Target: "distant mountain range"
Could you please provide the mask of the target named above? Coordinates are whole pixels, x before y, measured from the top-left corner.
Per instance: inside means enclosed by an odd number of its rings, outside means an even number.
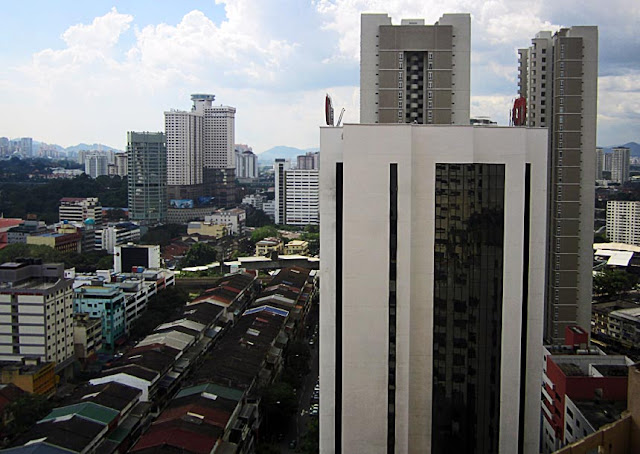
[[[89,151],[94,150],[101,150],[105,151],[110,150],[116,152],[120,152],[124,151],[102,144],[95,143],[93,144],[88,144],[82,143],[72,146],[66,147],[66,148],[56,144],[48,144],[43,142],[39,142],[34,140],[33,143],[33,150],[35,155],[37,155],[39,149],[43,146],[52,147],[59,151],[63,153],[70,154],[77,154],[78,151],[85,150]]]
[[[299,148],[284,146],[277,146],[258,154],[258,158],[259,164],[263,165],[267,165],[271,164],[278,158],[291,159],[295,159],[299,155],[303,155],[309,152],[313,152],[318,151],[318,148],[299,149]]]
[[[620,146],[629,148],[631,157],[640,157],[640,144],[639,144],[635,142],[631,142],[621,145],[616,145],[605,147],[602,148],[607,152],[611,152],[613,148]]]

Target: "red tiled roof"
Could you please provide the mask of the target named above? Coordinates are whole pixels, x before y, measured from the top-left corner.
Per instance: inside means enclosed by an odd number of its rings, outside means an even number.
[[[215,445],[217,438],[200,433],[190,431],[177,427],[163,427],[153,428],[145,434],[131,450],[131,452],[141,451],[142,450],[167,445],[183,449],[186,453],[205,454],[209,454]]]
[[[12,227],[19,225],[24,222],[22,219],[16,218],[0,218],[0,232],[5,231]]]
[[[168,409],[160,414],[156,422],[160,423],[182,418],[188,415],[187,413],[197,414],[204,417],[203,421],[210,425],[216,426],[224,429],[231,416],[229,412],[219,409],[213,408],[209,408],[196,404],[190,404],[179,407]]]

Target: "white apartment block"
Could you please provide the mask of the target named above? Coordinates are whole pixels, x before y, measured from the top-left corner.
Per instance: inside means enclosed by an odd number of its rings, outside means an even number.
[[[294,169],[285,172],[286,195],[285,216],[285,223],[289,225],[306,225],[310,224],[319,225],[319,170],[306,170]]]
[[[235,136],[235,118],[236,108],[228,106],[214,106],[213,103],[215,96],[206,94],[193,94],[191,98],[193,102],[193,113],[202,116],[203,140],[203,164],[205,168],[214,169],[226,169],[235,168],[235,156],[234,152]]]
[[[321,256],[320,349],[320,453],[391,453],[539,453],[540,398],[547,217],[547,130],[498,127],[348,124],[340,128],[321,128],[320,219]]]
[[[259,175],[258,168],[258,157],[253,152],[251,148],[246,145],[236,144],[235,147],[235,166],[236,170],[235,174],[238,179],[257,179]]]
[[[470,14],[445,14],[433,25],[425,25],[424,20],[403,19],[400,25],[393,25],[390,17],[386,14],[361,14],[360,101],[360,123],[385,123],[452,124],[468,125],[470,116]]]
[[[263,205],[267,198],[263,194],[255,193],[244,196],[242,200],[242,204],[253,206],[255,209],[263,210]]]
[[[167,154],[167,185],[172,186],[191,186],[203,183],[203,159],[204,147],[202,129],[202,115],[194,112],[172,110],[164,113]]]
[[[80,223],[80,224],[89,219],[93,219],[98,226],[102,224],[102,207],[97,197],[81,198],[66,197],[61,199],[60,198],[59,213],[59,221],[62,222],[66,221]]]
[[[622,243],[640,246],[640,201],[608,201],[606,215],[606,230],[608,239],[615,243]]]
[[[24,358],[39,358],[43,361],[55,362],[58,369],[66,366],[74,357],[73,316],[73,296],[72,281],[64,278],[63,264],[42,264],[34,260],[28,260],[20,263],[11,262],[0,264],[0,361],[10,361],[19,362]]]
[[[108,175],[109,157],[103,154],[91,154],[85,158],[85,173],[92,178],[96,178],[99,176]]]
[[[139,242],[141,234],[139,225],[131,223],[123,223],[118,225],[108,226],[100,229],[96,229],[95,234],[95,249],[102,249],[112,254],[114,254],[115,246],[130,243],[135,243]]]
[[[234,209],[219,210],[213,211],[211,215],[205,216],[205,222],[213,224],[223,225],[227,227],[227,231],[231,234],[236,235],[243,233],[246,223],[246,211],[240,208],[232,208]]]
[[[626,147],[618,147],[612,149],[611,168],[611,180],[618,183],[622,184],[630,180],[630,149]]]

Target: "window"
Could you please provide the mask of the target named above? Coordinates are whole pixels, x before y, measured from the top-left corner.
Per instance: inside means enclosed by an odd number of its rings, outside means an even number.
[[[428,103],[428,108],[433,108],[433,101],[429,100]]]
[[[434,92],[430,91],[428,93],[428,99],[432,99],[433,97],[433,93]]]
[[[398,81],[398,88],[403,88],[403,81],[399,80],[401,81]]]
[[[428,80],[433,80],[433,74],[432,72],[428,72]]]
[[[399,61],[403,61],[403,59],[404,53],[402,52],[398,52],[398,59]]]
[[[403,115],[403,114],[402,110],[398,110],[398,118],[401,119]]]
[[[398,80],[403,80],[403,73],[404,72],[400,71],[398,73]]]
[[[428,60],[433,60],[433,52],[428,52]]]
[[[403,63],[401,60],[398,64],[398,69],[403,69]]]
[[[398,108],[401,109],[403,108],[403,102],[404,101],[400,100],[398,102]]]
[[[433,64],[434,63],[430,62],[428,64],[428,69],[431,70],[433,69]]]
[[[431,89],[433,88],[433,83],[432,81],[428,81],[428,88]]]

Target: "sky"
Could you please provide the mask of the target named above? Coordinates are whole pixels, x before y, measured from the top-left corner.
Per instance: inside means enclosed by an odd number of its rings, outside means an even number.
[[[470,13],[472,18],[471,116],[487,116],[504,125],[517,90],[517,48],[528,47],[535,32],[576,25],[599,25],[598,145],[616,145],[640,139],[640,1],[634,0],[437,0],[90,0],[0,0],[2,27],[0,38],[0,136],[15,138],[24,136],[68,147],[81,142],[100,143],[124,150],[127,131],[163,131],[163,111],[191,109],[190,93],[212,93],[217,103],[236,107],[236,143],[249,144],[257,154],[279,144],[307,149],[319,146],[319,127],[324,121],[324,95],[330,93],[337,111],[345,107],[344,122],[359,122],[359,25],[362,12],[388,13],[397,25],[402,18],[423,18],[431,25],[444,13]]]

